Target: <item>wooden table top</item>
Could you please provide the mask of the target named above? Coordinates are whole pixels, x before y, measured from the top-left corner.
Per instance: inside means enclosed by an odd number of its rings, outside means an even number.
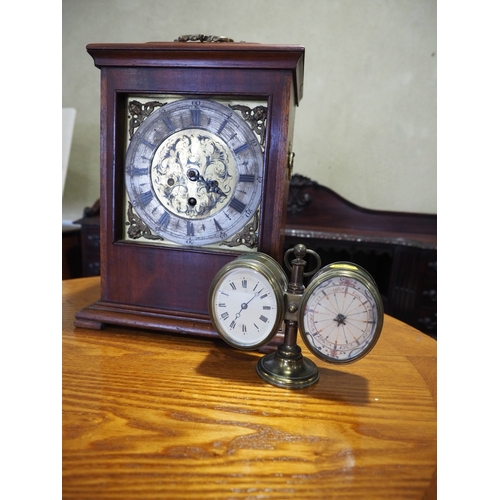
[[[101,331],[73,327],[75,312],[100,298],[100,278],[85,278],[63,281],[62,464],[63,499],[291,499],[376,498],[391,499],[436,498],[437,443],[436,366],[436,341],[388,315],[379,341],[370,354],[353,365],[333,366],[314,357],[300,342],[304,355],[315,362],[321,374],[316,386],[298,391],[274,387],[259,379],[254,367],[262,353],[237,351],[220,340],[154,333],[110,326]]]

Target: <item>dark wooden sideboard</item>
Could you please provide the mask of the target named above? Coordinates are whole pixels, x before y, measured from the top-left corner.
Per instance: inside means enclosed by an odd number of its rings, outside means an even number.
[[[300,242],[314,250],[321,256],[323,264],[343,260],[353,262],[363,267],[372,274],[383,297],[385,312],[436,338],[437,334],[437,215],[370,210],[362,208],[348,201],[330,189],[304,176],[293,175],[289,195],[285,245],[287,249]]]
[[[295,174],[290,183],[285,241],[285,250],[301,242],[320,255],[323,265],[340,260],[351,261],[365,268],[374,278],[382,295],[386,313],[437,339],[437,215],[370,210],[362,208],[343,198],[332,190],[306,177]],[[81,225],[81,235],[83,276],[95,276],[100,274],[100,242],[99,201],[94,206],[85,209],[83,218],[74,222]]]

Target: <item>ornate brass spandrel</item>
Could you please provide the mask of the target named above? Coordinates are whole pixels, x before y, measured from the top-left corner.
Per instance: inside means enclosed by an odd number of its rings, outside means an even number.
[[[132,138],[136,130],[151,113],[157,108],[162,106],[167,103],[156,101],[151,101],[143,103],[137,100],[130,101],[128,106],[129,116],[129,140]]]
[[[245,121],[247,121],[250,127],[259,138],[259,143],[264,150],[265,144],[265,138],[267,118],[267,107],[261,105],[251,108],[245,105],[237,104],[228,106],[232,109],[239,111]]]
[[[150,229],[142,220],[138,215],[134,213],[132,204],[128,201],[127,219],[126,226],[128,226],[127,232],[128,236],[132,239],[136,239],[143,238],[150,240],[163,240],[163,238],[153,233]]]
[[[258,231],[259,211],[257,210],[251,220],[240,232],[235,235],[229,240],[220,243],[220,246],[227,246],[233,248],[233,247],[244,246],[251,249],[257,248],[258,244]]]

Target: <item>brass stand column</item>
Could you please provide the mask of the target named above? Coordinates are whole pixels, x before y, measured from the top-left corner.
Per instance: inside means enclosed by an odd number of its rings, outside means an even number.
[[[297,344],[298,322],[298,309],[304,291],[303,278],[315,272],[321,265],[320,258],[316,252],[309,250],[302,244],[298,244],[294,248],[287,251],[284,260],[286,265],[291,271],[291,279],[286,293],[285,334],[283,344],[279,346],[276,352],[269,353],[258,361],[256,368],[258,375],[265,381],[275,386],[293,389],[301,389],[314,385],[319,379],[319,372],[317,366],[310,360],[302,355],[301,348]],[[307,253],[312,254],[317,260],[317,265],[313,272],[304,273],[306,262],[304,258]],[[295,255],[290,267],[287,258],[292,250]]]

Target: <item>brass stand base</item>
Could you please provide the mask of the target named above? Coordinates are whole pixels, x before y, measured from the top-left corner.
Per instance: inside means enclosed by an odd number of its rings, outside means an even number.
[[[319,372],[317,366],[310,360],[302,356],[300,346],[296,345],[292,346],[282,344],[277,351],[260,358],[256,366],[256,370],[259,376],[265,381],[275,386],[292,389],[301,389],[309,387],[315,384],[319,379]]]

